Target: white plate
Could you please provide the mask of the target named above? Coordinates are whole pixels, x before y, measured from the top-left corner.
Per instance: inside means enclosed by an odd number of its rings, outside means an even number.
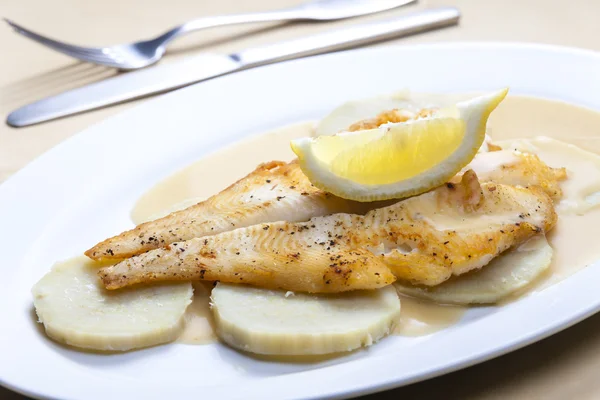
[[[219,344],[196,346],[173,344],[120,355],[91,355],[63,347],[47,339],[34,322],[30,287],[58,260],[78,254],[99,240],[132,226],[128,215],[136,199],[160,179],[202,156],[242,137],[296,121],[321,117],[331,108],[351,98],[369,96],[404,87],[424,91],[457,91],[490,90],[509,85],[513,94],[532,94],[600,109],[600,54],[586,51],[537,45],[459,43],[366,49],[289,62],[227,76],[171,93],[103,122],[62,143],[24,168],[0,187],[0,239],[2,254],[0,289],[0,384],[33,396],[67,399],[196,398],[321,398],[357,395],[411,383],[471,365],[510,351],[557,332],[600,310],[597,288],[600,277],[600,262],[539,294],[500,308],[482,308],[470,311],[457,326],[435,334],[418,338],[391,337],[367,350],[316,364],[285,364],[254,359]]]

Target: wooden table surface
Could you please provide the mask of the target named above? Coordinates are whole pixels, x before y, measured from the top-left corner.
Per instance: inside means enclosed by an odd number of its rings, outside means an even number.
[[[423,0],[418,4],[386,13],[353,20],[323,24],[297,24],[281,26],[270,24],[225,28],[193,34],[174,44],[164,62],[172,62],[205,50],[231,51],[249,46],[331,29],[344,25],[398,15],[419,9],[443,5],[454,5],[461,9],[463,16],[459,26],[386,43],[416,43],[467,40],[472,41],[515,41],[538,42],[586,48],[600,51],[600,0],[526,0]],[[596,315],[559,334],[518,351],[464,370],[402,388],[365,397],[369,399],[403,398],[486,399],[600,399],[600,381],[597,377],[600,364],[600,315]],[[25,26],[60,39],[87,45],[103,45],[131,41],[151,36],[186,20],[203,15],[271,9],[293,4],[299,0],[169,0],[114,0],[92,1],[70,0],[2,0],[0,10],[3,17],[11,18]],[[3,53],[0,69],[0,113],[4,119],[11,110],[37,99],[113,75],[113,70],[81,63],[42,47],[15,34],[6,26],[0,26],[0,49]],[[131,103],[27,128],[16,129],[0,124],[0,183],[37,156],[68,137],[101,120],[135,105],[141,101]],[[23,397],[0,387],[0,399],[23,399]]]

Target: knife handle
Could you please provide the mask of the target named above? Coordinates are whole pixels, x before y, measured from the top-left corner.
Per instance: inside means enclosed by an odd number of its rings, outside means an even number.
[[[420,11],[405,15],[399,18],[346,28],[330,32],[307,37],[249,49],[230,55],[234,60],[238,61],[245,67],[252,67],[301,57],[346,49],[398,37],[405,36],[428,30],[457,24],[460,17],[460,11],[453,7],[443,7],[424,11]]]

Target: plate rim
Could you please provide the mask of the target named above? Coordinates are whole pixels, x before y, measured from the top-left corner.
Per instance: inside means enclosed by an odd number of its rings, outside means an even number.
[[[526,337],[516,340],[510,345],[477,357],[472,357],[426,375],[402,382],[389,381],[385,384],[366,386],[361,389],[328,394],[324,397],[319,394],[319,398],[335,398],[343,396],[357,396],[388,389],[430,378],[470,366],[529,345],[569,327],[597,312],[600,311],[600,302],[593,307],[589,306],[580,310],[567,319],[549,329],[540,329],[544,332],[531,333]],[[455,42],[431,43],[374,47],[363,48],[287,61],[272,65],[261,67],[263,69],[276,67],[280,69],[283,64],[297,63],[317,58],[339,57],[340,54],[379,53],[383,53],[414,48],[427,48],[433,50],[437,48],[467,47],[474,48],[516,48],[549,51],[578,56],[591,57],[600,65],[600,53],[593,50],[556,45],[518,42],[508,42],[462,41]],[[32,169],[63,149],[76,143],[78,137],[94,134],[94,130],[101,129],[103,124],[113,124],[120,118],[125,118],[142,110],[150,104],[165,98],[179,96],[181,92],[205,83],[202,82],[158,96],[150,100],[93,124],[60,143],[30,162],[10,177],[0,185],[0,200],[7,190],[17,184]],[[33,397],[44,397],[44,394],[22,387],[12,385],[0,375],[0,384],[13,391]],[[230,75],[245,74],[255,69],[251,69],[238,72]],[[0,287],[8,286],[8,282],[0,280]],[[214,79],[214,80],[227,79],[228,75]]]
[[[32,164],[36,163],[50,153],[70,143],[73,139],[114,120],[139,111],[150,104],[168,97],[177,96],[182,92],[202,84],[236,75],[244,74],[250,71],[269,68],[315,59],[322,59],[339,56],[340,54],[380,52],[418,48],[432,48],[430,49],[449,47],[479,47],[516,48],[549,51],[596,58],[600,61],[600,51],[578,47],[526,41],[522,42],[512,41],[487,41],[465,40],[458,41],[406,44],[394,44],[375,47],[362,47],[299,58],[236,71],[210,79],[196,83],[164,93],[147,97],[139,104],[95,122],[53,146],[27,163],[0,184],[0,188],[15,179],[19,178]]]

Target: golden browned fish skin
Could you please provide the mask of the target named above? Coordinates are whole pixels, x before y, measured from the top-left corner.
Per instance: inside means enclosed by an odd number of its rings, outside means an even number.
[[[386,270],[386,264],[397,278],[426,285],[437,285],[449,278],[486,265],[491,259],[512,246],[520,244],[534,235],[546,233],[557,222],[553,202],[543,190],[534,187],[529,189],[491,183],[480,186],[473,171],[466,173],[458,184],[450,183],[430,192],[398,202],[390,206],[370,211],[366,215],[338,214],[315,218],[303,223],[279,222],[252,226],[171,245],[165,249],[157,249],[100,270],[99,275],[108,290],[144,282],[185,279],[202,279],[244,283],[269,288],[314,292],[332,292],[377,287],[393,280]]]
[[[306,221],[313,217],[342,212],[363,214],[374,206],[343,199],[313,187],[295,162],[287,163],[275,161],[261,165],[254,171],[215,196],[197,204],[159,219],[141,224],[130,230],[101,242],[84,253],[92,259],[117,259],[126,258],[176,242],[215,234],[260,223],[284,220],[292,222]]]
[[[395,278],[381,258],[366,250],[339,246],[326,252],[316,246],[286,247],[296,245],[297,241],[286,241],[292,234],[284,234],[287,227],[294,224],[278,222],[271,225],[267,224],[234,230],[220,234],[173,244],[164,249],[159,249],[125,260],[110,268],[100,269],[99,274],[107,289],[116,289],[138,283],[171,280],[205,280],[247,284],[272,289],[280,289],[298,292],[331,293],[363,289],[376,289],[395,282]],[[336,268],[330,266],[335,262],[340,265]]]
[[[391,244],[384,244],[382,252],[387,263],[397,278],[417,284],[432,286],[442,283],[453,275],[459,275],[484,266],[503,251],[520,244],[537,234],[544,234],[556,226],[557,216],[552,199],[538,186],[526,188],[488,182],[483,184],[479,193],[474,188],[474,175],[472,171],[464,174],[461,182],[457,184],[448,184],[443,188],[420,196],[420,201],[413,198],[398,203],[401,208],[392,215],[404,215],[403,224],[390,235]],[[386,231],[386,216],[382,214],[374,225],[381,226],[379,233],[371,238],[384,238]],[[388,218],[391,207],[386,207]],[[386,252],[386,246],[391,247],[392,251]],[[394,250],[393,245],[400,246]]]
[[[339,213],[354,213],[363,214],[371,209],[391,203],[360,203],[342,199],[317,189],[311,185],[296,163],[271,162],[260,166],[250,174],[216,195],[205,201],[157,220],[144,223],[131,230],[97,244],[84,254],[93,259],[126,258],[176,242],[215,234],[260,223],[279,221],[298,222],[306,221],[313,217]],[[504,184],[525,186],[540,185],[555,199],[560,197],[561,192],[558,181],[566,177],[565,169],[553,169],[544,164],[537,156],[529,154],[515,155],[509,151],[480,153],[471,164],[482,182],[491,181]],[[460,174],[453,181],[460,181]]]

